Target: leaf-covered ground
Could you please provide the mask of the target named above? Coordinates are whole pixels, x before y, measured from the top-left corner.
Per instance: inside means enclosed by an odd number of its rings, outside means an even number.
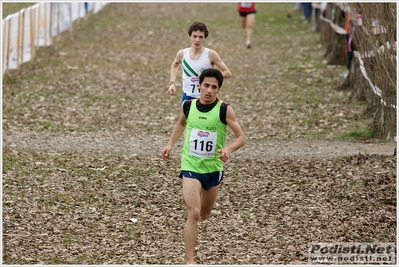
[[[181,195],[181,181],[178,177],[181,140],[176,144],[170,162],[161,161],[160,154],[178,116],[179,97],[169,97],[166,92],[170,65],[178,49],[189,46],[187,28],[195,20],[204,21],[211,31],[205,45],[218,51],[234,75],[225,81],[220,97],[232,104],[247,136],[247,146],[235,153],[225,167],[226,173],[215,208],[209,220],[199,224],[196,262],[200,264],[308,264],[308,242],[396,242],[396,156],[392,156],[396,144],[379,140],[340,140],[344,134],[366,131],[370,120],[362,115],[366,105],[348,101],[348,92],[335,90],[341,80],[342,66],[324,66],[322,61],[324,49],[318,44],[319,35],[310,30],[310,26],[302,23],[298,12],[289,20],[286,15],[293,5],[259,3],[253,48],[245,49],[245,33],[240,27],[235,3],[111,3],[97,14],[75,23],[73,31],[64,33],[52,46],[39,48],[36,60],[3,77],[3,214],[3,264],[184,264],[184,247],[182,233],[185,221],[185,209]]]

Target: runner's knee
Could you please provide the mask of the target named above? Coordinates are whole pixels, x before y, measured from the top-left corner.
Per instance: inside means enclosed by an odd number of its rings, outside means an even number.
[[[193,209],[189,209],[188,214],[188,219],[193,222],[195,222],[195,223],[199,221],[200,217],[200,209],[196,208],[191,208]]]

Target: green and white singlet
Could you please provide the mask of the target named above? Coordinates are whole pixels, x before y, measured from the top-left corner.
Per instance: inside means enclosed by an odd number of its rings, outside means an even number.
[[[182,84],[183,92],[188,96],[195,98],[199,98],[200,94],[198,86],[199,82],[199,77],[202,71],[208,68],[213,68],[209,60],[209,49],[205,48],[199,59],[193,61],[190,57],[190,48],[185,48],[183,57],[182,66]]]
[[[219,100],[211,110],[207,112],[202,112],[197,109],[197,99],[194,99],[191,104],[189,114],[186,120],[186,139],[183,147],[181,165],[181,171],[192,171],[201,174],[210,173],[223,170],[224,162],[219,159],[220,154],[215,151],[223,148],[225,144],[227,125],[220,120],[220,111],[223,101]]]

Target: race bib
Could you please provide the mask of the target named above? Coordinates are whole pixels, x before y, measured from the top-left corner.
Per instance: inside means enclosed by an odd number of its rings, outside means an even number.
[[[190,154],[196,157],[203,158],[209,158],[214,157],[216,149],[217,132],[213,132],[200,130],[196,129],[192,129],[191,131],[190,140],[190,147],[189,154]]]
[[[242,2],[241,5],[241,7],[246,8],[250,8],[252,6],[252,2]]]
[[[195,97],[199,97],[200,93],[199,86],[198,88],[199,82],[199,77],[187,77],[189,78],[185,79],[184,86],[186,95],[188,96]]]

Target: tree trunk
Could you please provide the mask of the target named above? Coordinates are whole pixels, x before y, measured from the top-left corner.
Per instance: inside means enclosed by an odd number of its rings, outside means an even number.
[[[375,137],[378,138],[388,140],[392,140],[396,135],[396,125],[391,124],[393,123],[391,122],[396,120],[396,110],[392,108],[386,106],[380,105],[378,109],[375,113],[374,115],[372,124],[370,125],[370,129],[375,133]]]
[[[326,49],[324,56],[327,65],[342,65],[346,66],[348,58],[347,55],[347,44],[346,35],[339,34],[333,30],[329,23],[323,21],[321,28],[321,43]],[[345,19],[346,18],[342,16],[342,12],[340,8],[334,4],[329,3],[327,7],[326,14],[326,18],[331,19],[334,23],[341,27],[344,27]]]

